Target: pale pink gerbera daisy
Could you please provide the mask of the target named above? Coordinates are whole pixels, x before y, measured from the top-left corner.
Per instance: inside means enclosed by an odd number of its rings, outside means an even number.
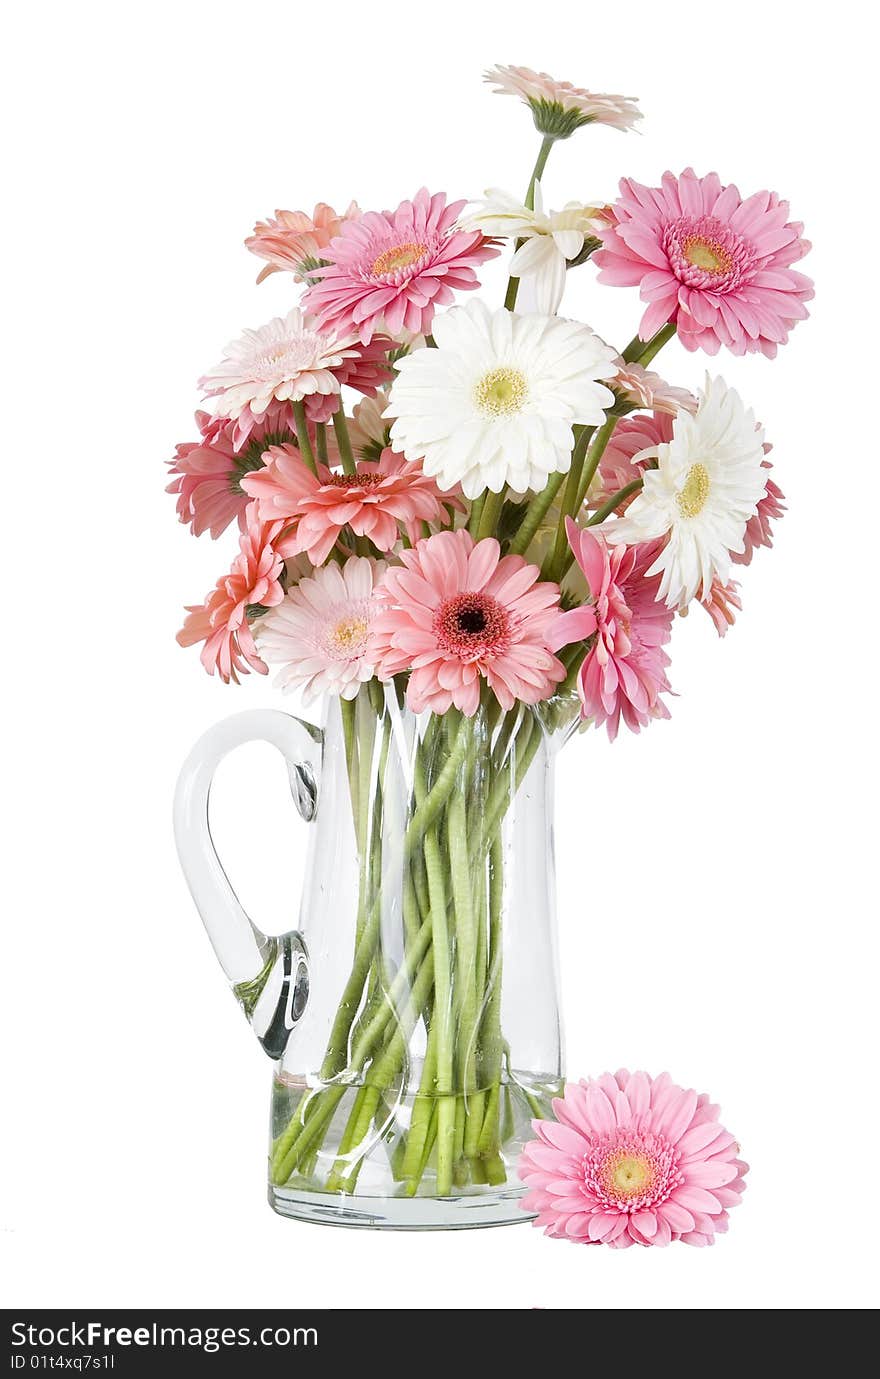
[[[323,563],[346,526],[357,536],[368,537],[380,551],[390,551],[399,540],[401,523],[412,541],[418,540],[421,522],[449,521],[443,504],[456,501],[440,493],[435,481],[424,474],[419,463],[411,463],[387,448],[377,462],[358,462],[356,474],[335,473],[320,464],[316,476],[303,463],[298,451],[290,446],[274,446],[267,452],[265,467],[242,480],[247,493],[259,501],[261,520],[285,519],[285,534],[277,545],[282,554],[290,556],[304,551],[316,566]]]
[[[315,269],[324,266],[323,252],[332,239],[337,236],[346,221],[358,219],[361,213],[357,203],[352,201],[345,212],[340,215],[331,206],[322,202],[317,204],[311,216],[301,211],[276,210],[275,218],[256,223],[252,236],[245,241],[246,247],[257,256],[268,261],[257,278],[258,283],[276,271],[290,271],[297,282],[309,282]]]
[[[326,692],[352,700],[362,684],[373,677],[373,666],[368,650],[370,633],[377,609],[374,588],[385,568],[383,564],[363,557],[351,557],[341,568],[333,562],[300,581],[273,610],[259,620],[256,631],[259,648],[269,662],[282,666],[274,683],[289,691],[300,687],[304,704]]]
[[[556,646],[597,635],[580,668],[577,681],[584,717],[605,725],[610,740],[616,738],[621,718],[633,732],[649,724],[653,719],[669,717],[669,711],[659,696],[671,689],[665,672],[670,660],[663,649],[671,635],[673,611],[657,601],[660,578],[645,576],[657,553],[661,542],[609,548],[602,537],[580,528],[569,518],[566,523],[569,543],[590,590],[592,602],[562,614],[556,629]]]
[[[653,1079],[647,1073],[622,1071],[566,1085],[563,1097],[553,1101],[555,1120],[534,1120],[535,1139],[524,1146],[518,1172],[530,1190],[521,1201],[524,1209],[537,1215],[535,1223],[550,1236],[587,1244],[599,1243],[622,1249],[634,1244],[666,1246],[674,1240],[705,1247],[728,1228],[728,1209],[740,1203],[749,1166],[742,1161],[734,1137],[718,1122],[719,1106],[710,1104],[707,1096],[675,1085],[666,1072]]]
[[[244,476],[263,465],[262,453],[271,445],[293,441],[289,430],[282,424],[278,430],[273,429],[274,416],[267,412],[261,421],[255,425],[245,446],[237,450],[234,441],[235,422],[211,416],[200,410],[195,417],[201,435],[200,442],[177,444],[175,458],[169,462],[172,479],[166,491],[177,495],[177,510],[180,521],[189,525],[194,535],[199,536],[207,530],[215,540],[235,520],[243,530],[246,526],[245,513],[250,498],[241,486]]]
[[[744,533],[744,552],[731,552],[732,563],[750,565],[755,550],[762,547],[773,548],[773,534],[772,523],[782,518],[786,510],[784,502],[785,495],[775,482],[768,477],[764,496],[759,500],[756,513],[749,519]],[[762,465],[768,471],[773,467],[766,458]],[[765,445],[765,453],[770,447]]]
[[[453,705],[470,717],[477,711],[483,677],[505,711],[517,701],[533,704],[550,696],[565,674],[565,668],[547,646],[559,614],[559,588],[554,584],[539,581],[539,569],[514,554],[501,558],[499,543],[492,537],[475,543],[465,529],[435,535],[400,553],[402,567],[390,567],[380,588],[385,608],[375,619],[371,648],[380,678],[386,679],[402,671],[411,670],[406,699],[413,711],[445,712]]]
[[[341,387],[346,384],[364,393],[375,393],[378,386],[390,377],[390,370],[383,365],[387,343],[377,340],[365,348],[351,333],[345,338],[327,333],[296,307],[285,318],[276,318],[257,330],[249,330],[226,347],[223,360],[198,381],[206,396],[213,397],[215,416],[236,420],[235,441],[241,445],[275,402],[285,404],[284,414],[292,419],[290,404],[304,400],[312,422],[326,421],[339,406]]]
[[[500,252],[479,232],[456,229],[456,220],[466,201],[447,204],[445,194],[430,195],[423,187],[412,201],[405,201],[393,212],[367,212],[359,221],[348,221],[324,252],[330,266],[317,270],[315,284],[307,290],[303,300],[308,309],[317,314],[323,327],[344,335],[355,333],[366,344],[381,326],[394,337],[403,330],[423,334],[429,333],[435,309],[452,301],[454,291],[477,288],[476,266]]]
[[[670,441],[672,437],[672,414],[659,411],[653,414],[641,413],[619,420],[602,455],[595,479],[590,489],[587,502],[588,507],[595,509],[633,482],[642,478],[649,455],[653,457],[659,444]],[[624,506],[633,500],[631,496],[624,501]]]
[[[517,96],[530,106],[536,128],[549,138],[568,138],[577,128],[590,123],[603,124],[624,132],[631,129],[642,116],[633,98],[612,94],[594,93],[523,66],[500,65],[484,73],[484,79],[492,85],[496,93]]]
[[[217,673],[224,682],[238,682],[238,674],[247,674],[249,668],[265,675],[267,668],[257,653],[248,620],[248,611],[255,607],[268,608],[280,602],[285,595],[280,579],[284,563],[271,544],[281,529],[281,523],[263,524],[258,519],[255,504],[251,504],[247,516],[247,526],[240,538],[240,550],[228,574],[219,580],[203,605],[187,607],[188,616],[176,638],[181,647],[205,642],[201,655],[202,664],[209,674]]]
[[[722,345],[738,355],[756,351],[772,358],[794,324],[808,315],[804,302],[813,297],[812,281],[791,267],[811,248],[802,235],[802,225],[788,220],[789,206],[774,193],[762,190],[744,201],[735,185],[723,186],[715,173],[699,179],[691,168],[676,177],[667,171],[659,188],[648,188],[627,178],[620,181],[621,196],[614,208],[614,224],[597,231],[605,246],[593,254],[602,282],[620,286],[639,286],[642,300],[649,303],[640,324],[639,335],[646,340],[667,322],[675,322],[680,340],[690,350],[701,349],[714,356]]]
[[[727,630],[735,624],[735,612],[742,609],[738,583],[734,581],[722,582],[716,575],[712,582],[708,597],[702,600],[702,607],[708,612],[719,636],[725,637]],[[683,609],[682,614],[686,613],[688,609]]]
[[[696,411],[697,399],[689,390],[671,385],[655,372],[649,371],[634,363],[628,363],[619,358],[617,374],[607,381],[624,402],[636,407],[675,416],[681,408],[691,413]]]

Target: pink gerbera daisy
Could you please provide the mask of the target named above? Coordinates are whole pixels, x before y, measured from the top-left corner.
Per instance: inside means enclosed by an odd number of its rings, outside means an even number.
[[[759,500],[756,513],[750,518],[746,526],[744,537],[744,552],[731,552],[731,559],[734,563],[748,565],[751,561],[755,550],[762,547],[773,548],[773,521],[781,519],[785,512],[784,493],[772,479],[768,477],[764,496]],[[765,459],[763,467],[769,471],[773,466]],[[771,447],[765,445],[765,451]]]
[[[698,1246],[713,1245],[715,1235],[728,1229],[728,1209],[740,1203],[749,1166],[740,1159],[736,1139],[718,1122],[719,1107],[710,1103],[707,1096],[674,1084],[666,1072],[653,1079],[647,1073],[622,1071],[564,1086],[564,1096],[553,1101],[555,1120],[534,1120],[536,1139],[525,1144],[518,1172],[530,1190],[522,1200],[523,1209],[536,1214],[535,1224],[551,1236],[587,1244],[602,1243],[621,1249],[635,1244],[664,1246],[675,1240]]]
[[[418,539],[421,522],[436,522],[447,518],[443,504],[455,500],[440,492],[435,481],[423,474],[420,463],[408,463],[404,457],[387,448],[377,462],[359,462],[355,474],[336,473],[321,464],[314,475],[303,463],[298,451],[290,445],[272,446],[267,453],[265,467],[242,480],[247,493],[259,501],[260,517],[265,521],[284,519],[286,531],[276,546],[285,556],[305,552],[315,565],[323,564],[346,525],[358,536],[368,537],[380,551],[390,551],[399,540],[401,523],[405,527],[412,542]]]
[[[370,632],[378,607],[373,590],[385,567],[382,563],[354,555],[341,567],[333,563],[300,580],[277,606],[259,620],[255,630],[259,647],[270,662],[281,666],[275,684],[287,690],[300,689],[305,705],[325,692],[351,700],[374,673],[368,649]]]
[[[644,462],[638,458],[644,452],[649,451],[653,454],[659,444],[670,441],[672,437],[672,414],[659,411],[653,414],[640,413],[619,421],[601,457],[596,478],[588,496],[588,507],[599,508],[611,497],[644,475]]]
[[[501,557],[499,543],[492,537],[476,543],[465,529],[435,535],[400,553],[402,567],[390,567],[380,588],[384,606],[373,626],[371,653],[381,679],[410,669],[406,700],[414,711],[446,712],[452,705],[471,717],[479,705],[481,682],[484,678],[505,711],[519,701],[532,704],[551,696],[566,670],[547,645],[559,615],[559,586],[539,581],[539,569],[515,554]]]
[[[642,117],[634,99],[615,94],[594,93],[524,66],[500,65],[484,73],[484,80],[491,83],[496,93],[517,96],[530,107],[536,127],[543,134],[551,138],[568,138],[577,128],[590,123],[598,123],[626,132]]]
[[[600,270],[599,281],[621,286],[639,286],[641,298],[649,304],[640,324],[640,336],[646,340],[667,322],[674,322],[684,347],[715,355],[722,345],[738,355],[759,351],[772,359],[795,323],[809,315],[803,303],[813,297],[812,281],[791,267],[811,248],[802,235],[802,225],[788,220],[789,206],[774,193],[762,190],[744,201],[735,185],[723,186],[715,172],[701,179],[689,168],[677,178],[667,171],[659,188],[648,188],[627,178],[620,181],[621,196],[614,208],[614,224],[598,232],[605,246],[592,255]]]
[[[345,384],[369,395],[392,376],[386,360],[387,341],[377,339],[365,347],[351,333],[344,337],[326,332],[296,307],[286,317],[274,319],[256,330],[249,330],[226,347],[223,359],[198,382],[206,396],[214,398],[214,415],[237,421],[234,436],[237,445],[243,444],[260,421],[280,402],[283,414],[293,425],[291,404],[303,400],[311,422],[326,421],[339,407],[341,387]]]
[[[252,236],[245,241],[246,247],[257,256],[268,261],[257,278],[258,283],[276,271],[290,271],[297,282],[309,282],[315,270],[324,265],[323,252],[332,239],[337,236],[346,221],[358,219],[361,213],[357,203],[352,201],[345,212],[340,215],[329,205],[322,202],[317,204],[311,217],[303,211],[276,210],[275,217],[256,224]]]
[[[466,201],[447,204],[445,194],[430,195],[423,187],[412,201],[404,201],[394,212],[366,213],[358,221],[348,221],[324,252],[329,265],[316,271],[316,282],[306,292],[303,303],[319,317],[322,327],[344,335],[354,332],[366,344],[382,325],[393,336],[404,330],[420,334],[429,333],[435,309],[452,301],[454,290],[469,290],[479,286],[474,267],[500,252],[481,232],[456,229],[455,223]]]
[[[236,449],[234,442],[235,422],[198,411],[195,418],[202,437],[200,442],[177,444],[175,457],[170,463],[170,473],[174,476],[166,491],[177,495],[177,510],[180,521],[189,525],[194,535],[199,536],[207,530],[215,540],[236,519],[243,530],[246,525],[245,514],[249,499],[242,487],[242,480],[250,471],[262,467],[262,454],[271,444],[282,444],[293,439],[286,427],[274,431],[271,424],[278,419],[267,413],[254,427],[244,448]]]
[[[698,401],[689,390],[671,385],[655,372],[647,370],[635,363],[628,363],[619,358],[617,374],[607,382],[629,405],[675,416],[681,408],[692,413],[696,411]]]
[[[284,590],[280,581],[284,563],[271,544],[281,529],[282,523],[263,524],[259,521],[255,504],[251,504],[247,514],[247,525],[240,538],[240,550],[228,574],[220,578],[203,605],[187,607],[188,616],[176,638],[181,647],[205,642],[201,655],[202,664],[209,674],[217,673],[224,682],[238,682],[238,674],[247,674],[249,668],[265,675],[267,668],[257,653],[248,621],[248,610],[257,606],[264,608],[272,607],[284,598]]]
[[[670,640],[673,611],[657,600],[660,578],[646,576],[662,542],[651,542],[629,547],[608,547],[603,537],[580,528],[569,518],[566,523],[569,543],[590,590],[592,602],[562,614],[556,629],[556,646],[597,635],[579,670],[578,684],[583,716],[605,726],[610,740],[616,737],[621,717],[633,732],[649,724],[652,719],[669,717],[669,711],[659,696],[671,689],[665,672],[670,660],[662,648]]]

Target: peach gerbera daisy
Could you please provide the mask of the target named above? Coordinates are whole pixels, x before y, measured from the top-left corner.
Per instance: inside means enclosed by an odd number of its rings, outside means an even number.
[[[474,268],[500,251],[478,231],[458,229],[455,223],[466,201],[447,204],[444,193],[432,195],[423,187],[411,201],[405,201],[394,211],[365,213],[359,220],[346,222],[324,252],[330,264],[316,271],[316,281],[305,293],[303,304],[319,318],[322,327],[346,336],[353,332],[366,344],[381,327],[394,337],[403,330],[423,335],[429,332],[436,307],[451,303],[455,290],[470,290],[479,286]]]
[[[247,674],[249,669],[265,674],[267,668],[257,653],[248,620],[249,609],[272,607],[283,599],[285,593],[280,581],[284,562],[271,543],[281,530],[282,523],[263,524],[259,521],[255,503],[248,508],[246,529],[240,536],[240,550],[228,574],[220,579],[203,604],[186,608],[188,615],[177,637],[178,643],[184,647],[204,642],[200,660],[209,674],[217,673],[224,682],[238,682],[238,674]]]
[[[325,265],[323,252],[332,239],[337,236],[346,221],[359,219],[361,212],[356,202],[352,201],[341,215],[325,202],[318,203],[311,216],[301,211],[276,210],[275,217],[256,223],[252,236],[245,241],[245,246],[257,256],[268,261],[257,278],[258,283],[276,271],[290,271],[297,282],[309,283],[315,270]]]
[[[518,701],[532,704],[551,696],[566,670],[547,645],[559,615],[559,586],[539,580],[539,569],[515,554],[501,557],[499,542],[491,537],[476,543],[465,529],[454,532],[441,532],[400,553],[402,567],[389,567],[379,591],[384,605],[373,625],[370,651],[380,678],[387,679],[402,671],[411,671],[406,698],[413,711],[445,712],[453,705],[470,717],[477,711],[483,678],[506,711]]]
[[[424,474],[420,464],[407,462],[404,457],[387,448],[376,462],[360,461],[354,474],[337,473],[320,464],[315,475],[303,463],[298,451],[288,444],[269,448],[264,468],[247,476],[242,482],[247,493],[259,502],[260,517],[265,521],[284,519],[286,531],[277,548],[286,556],[304,552],[315,565],[323,564],[346,525],[358,536],[367,537],[381,551],[390,551],[399,540],[401,523],[413,542],[419,538],[421,521],[432,523],[447,519],[443,504],[455,500],[440,492],[434,480]]]
[[[552,1237],[622,1248],[635,1244],[664,1246],[675,1240],[702,1247],[713,1244],[715,1235],[728,1229],[728,1209],[740,1203],[749,1166],[740,1159],[736,1139],[718,1122],[719,1109],[707,1096],[674,1084],[666,1072],[653,1079],[647,1073],[622,1071],[566,1085],[563,1097],[553,1101],[555,1120],[534,1120],[535,1139],[524,1146],[518,1172],[530,1190],[521,1201],[525,1210],[536,1214],[535,1224]]]

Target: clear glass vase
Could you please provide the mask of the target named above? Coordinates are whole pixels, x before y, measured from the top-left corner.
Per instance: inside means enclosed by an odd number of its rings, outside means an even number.
[[[532,1120],[545,1114],[563,1076],[557,973],[552,822],[554,754],[577,716],[568,699],[502,712],[492,700],[469,719],[456,712],[416,717],[403,706],[394,685],[383,690],[373,681],[352,701],[330,701],[323,732],[277,710],[242,713],[218,724],[199,741],[181,773],[174,811],[181,863],[215,950],[245,1014],[275,1065],[269,1155],[269,1202],[283,1215],[336,1224],[430,1229],[492,1225],[524,1220],[515,1165]],[[271,741],[286,757],[294,797],[311,830],[299,929],[273,938],[260,933],[240,907],[211,844],[207,799],[216,765],[230,749],[253,738]]]

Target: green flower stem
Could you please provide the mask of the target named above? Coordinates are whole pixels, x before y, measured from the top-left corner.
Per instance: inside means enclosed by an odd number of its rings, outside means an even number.
[[[467,528],[470,535],[476,539],[479,530],[483,509],[486,502],[486,492],[473,500],[467,524]]]
[[[452,1095],[454,1048],[452,1022],[451,950],[448,924],[445,879],[436,826],[431,823],[425,835],[424,847],[431,907],[433,942],[435,1001],[432,1027],[437,1033],[437,1061],[436,1090],[438,1097],[437,1158],[437,1192],[440,1197],[451,1193],[454,1155],[455,1106]]]
[[[304,403],[300,400],[292,403],[297,441],[303,461],[313,474],[317,475],[317,468],[308,428]]]
[[[316,445],[315,447],[317,460],[325,465],[329,465],[326,429],[326,423],[316,423]]]
[[[615,416],[609,416],[596,433],[591,446],[586,464],[582,473],[576,497],[575,512],[580,512],[602,457],[613,434],[619,418]]]
[[[523,555],[556,497],[565,476],[559,472],[550,476],[545,487],[528,506],[524,519],[510,545],[509,550],[511,554]]]
[[[333,417],[333,426],[343,470],[347,474],[356,474],[356,464],[352,448],[346,416],[341,405]]]
[[[401,1012],[385,1050],[371,1068],[365,1090],[367,1094],[353,1133],[353,1149],[364,1143],[383,1092],[388,1088],[399,1073],[405,1061],[408,1043],[434,980],[433,958],[429,954],[413,984],[410,995]],[[353,1168],[344,1186],[345,1191],[353,1192],[363,1159],[363,1153]]]
[[[458,714],[459,719],[457,732],[453,739],[449,754],[430,792],[413,813],[404,839],[404,854],[407,859],[434,822],[455,786],[457,777],[468,746],[468,720]],[[444,717],[449,718],[457,714],[456,710],[450,709]]]
[[[667,322],[647,342],[637,334],[625,348],[622,357],[625,362],[638,363],[645,368],[676,333],[676,325],[672,322]]]
[[[421,1176],[423,1158],[435,1103],[434,1095],[437,1072],[437,1025],[432,1023],[428,1038],[419,1089],[414,1101],[412,1117],[401,1169],[402,1177],[407,1182],[406,1195],[415,1195]]]
[[[468,842],[468,825],[464,794],[457,790],[451,797],[447,811],[447,830],[452,896],[455,919],[456,990],[458,998],[458,1086],[468,1095],[476,1090],[475,1042],[478,1019],[478,1001],[476,983],[476,927]]]
[[[489,491],[485,494],[481,514],[479,520],[476,539],[480,540],[496,535],[504,502],[504,488],[498,493]]]
[[[642,489],[643,484],[642,479],[636,479],[610,497],[591,517],[586,526],[600,525],[626,498]]]
[[[526,207],[530,210],[534,209],[535,188],[537,182],[541,179],[552,147],[555,140],[549,136],[545,136],[542,141],[536,161],[531,175],[525,200]],[[510,276],[504,301],[504,306],[509,310],[514,310],[518,293],[519,279]],[[515,246],[517,250],[524,241],[518,238]]]
[[[562,566],[567,548],[566,518],[574,516],[578,510],[578,495],[588,447],[593,432],[592,428],[584,427],[580,431],[571,456],[571,462],[566,481],[554,545],[551,553],[545,562],[546,572],[542,571],[542,578],[552,578],[551,571]]]

